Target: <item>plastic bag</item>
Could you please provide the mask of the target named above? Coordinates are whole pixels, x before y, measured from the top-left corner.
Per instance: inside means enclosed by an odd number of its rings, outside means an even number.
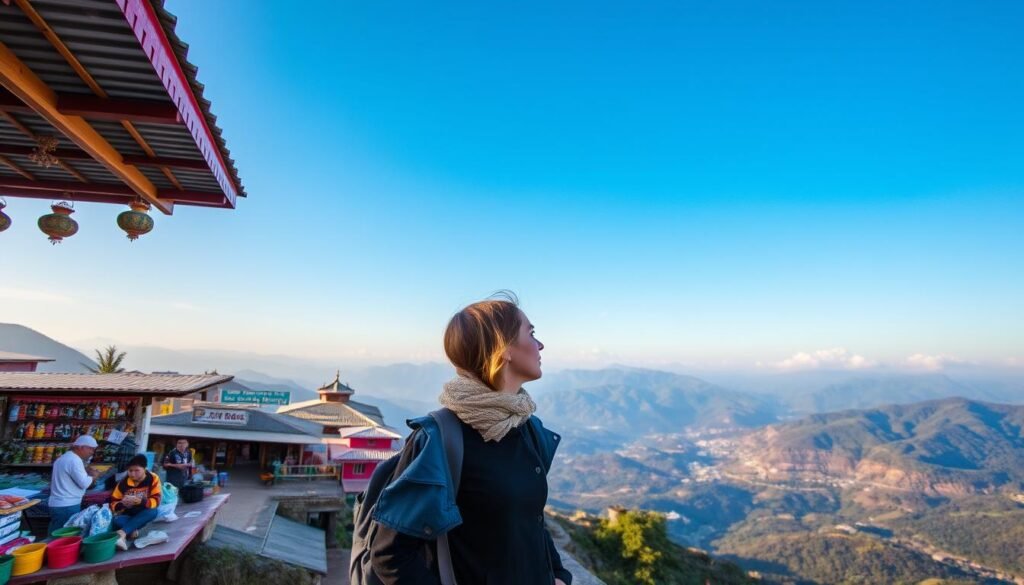
[[[175,514],[175,509],[178,502],[178,489],[172,484],[163,484],[161,503],[157,509],[158,513],[156,521],[172,522],[179,517]]]
[[[85,532],[87,531],[91,524],[92,519],[102,506],[99,505],[92,505],[87,508],[75,514],[68,519],[63,527],[74,527],[81,528]]]
[[[109,531],[113,516],[109,506],[105,504],[93,515],[91,521],[88,532],[88,536],[104,533]]]

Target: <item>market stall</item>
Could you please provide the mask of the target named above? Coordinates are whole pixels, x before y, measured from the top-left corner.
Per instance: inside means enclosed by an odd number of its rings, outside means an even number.
[[[229,380],[231,376],[213,375],[141,374],[137,373],[101,374],[15,373],[0,372],[0,403],[3,412],[0,448],[0,495],[7,493],[36,498],[43,503],[25,511],[25,528],[38,535],[44,531],[49,517],[46,501],[53,462],[81,435],[93,436],[100,445],[89,464],[100,473],[96,485],[85,494],[84,505],[104,502],[109,494],[106,480],[124,467],[128,459],[142,451],[147,439],[153,398],[187,396],[203,392]]]

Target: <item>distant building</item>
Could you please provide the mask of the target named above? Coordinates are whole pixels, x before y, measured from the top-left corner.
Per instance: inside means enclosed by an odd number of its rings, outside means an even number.
[[[337,463],[342,465],[342,483],[346,493],[357,493],[363,490],[377,465],[398,452],[402,438],[401,434],[385,425],[378,407],[350,400],[355,390],[340,381],[340,370],[334,380],[318,389],[319,398],[280,407],[277,412],[288,415],[319,426],[323,438],[321,446],[314,452],[303,452],[301,464]]]
[[[51,362],[56,361],[52,358],[44,357],[1,351],[0,352],[0,372],[35,372],[39,363],[44,362]]]

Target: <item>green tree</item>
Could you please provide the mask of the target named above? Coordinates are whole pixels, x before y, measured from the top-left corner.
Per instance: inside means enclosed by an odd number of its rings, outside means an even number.
[[[668,542],[665,517],[661,514],[635,510],[620,512],[615,520],[603,519],[596,533],[598,542],[605,547],[619,552],[624,562],[624,569],[632,575],[633,582],[645,585],[654,585],[664,582],[666,565],[663,551],[668,549]]]
[[[97,366],[93,367],[86,364],[82,364],[90,371],[99,374],[120,373],[124,371],[121,365],[126,356],[126,352],[118,352],[117,346],[111,345],[102,350],[95,350],[97,358],[96,361]]]

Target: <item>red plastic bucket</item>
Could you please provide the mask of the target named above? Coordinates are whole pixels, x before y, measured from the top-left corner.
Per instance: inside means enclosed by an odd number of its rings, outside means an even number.
[[[57,569],[66,567],[72,565],[78,561],[82,539],[79,535],[72,537],[64,537],[58,538],[48,543],[46,549],[46,558],[47,566],[52,569]]]

